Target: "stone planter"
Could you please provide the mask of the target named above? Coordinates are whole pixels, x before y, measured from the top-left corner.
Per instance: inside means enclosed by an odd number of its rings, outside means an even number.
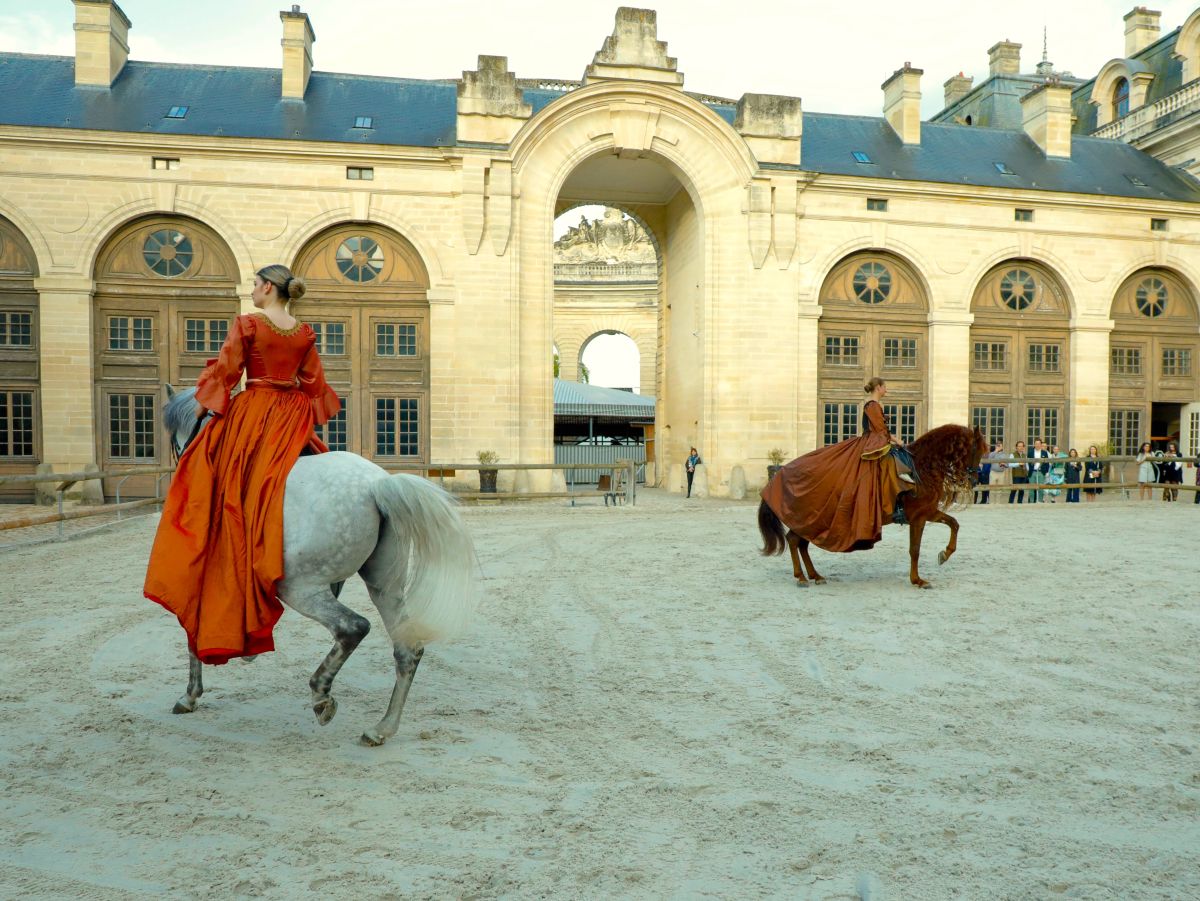
[[[497,489],[497,479],[498,471],[493,469],[479,469],[480,487],[481,493],[496,493]]]

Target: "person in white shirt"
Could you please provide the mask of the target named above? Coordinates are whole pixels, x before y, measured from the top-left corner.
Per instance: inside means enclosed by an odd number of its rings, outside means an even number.
[[[1046,449],[1041,438],[1035,438],[1033,448],[1028,452],[1032,462],[1029,468],[1029,483],[1040,486],[1046,483],[1049,466],[1048,462],[1038,462],[1048,459],[1049,453]],[[1031,503],[1037,503],[1045,500],[1045,491],[1039,488],[1030,490]]]

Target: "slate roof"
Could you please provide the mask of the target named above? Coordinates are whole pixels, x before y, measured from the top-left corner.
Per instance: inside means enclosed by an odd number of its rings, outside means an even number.
[[[456,139],[456,82],[313,72],[304,101],[282,100],[280,70],[129,61],[110,89],[74,86],[72,57],[0,53],[0,124],[172,135],[207,135],[418,147],[454,146]],[[838,175],[1193,202],[1200,202],[1200,183],[1121,142],[1075,136],[1070,160],[1047,160],[1024,132],[923,122],[920,146],[905,146],[882,118],[804,112],[802,170]],[[554,90],[534,89],[523,91],[535,114],[564,94]],[[723,120],[733,123],[733,105],[708,104]],[[186,118],[165,118],[171,106],[188,106]],[[372,129],[353,128],[356,116],[372,116]],[[856,163],[852,151],[867,152],[872,164]],[[1004,162],[1016,175],[1001,175],[993,163]]]
[[[456,81],[432,81],[312,72],[304,101],[281,99],[281,72],[277,69],[192,65],[129,61],[110,89],[74,86],[74,58],[0,53],[0,123],[170,135],[207,135],[430,147],[454,145],[456,126]],[[170,108],[181,105],[190,108],[184,119],[164,118]],[[356,116],[373,116],[373,129],[353,129]]]
[[[804,170],[859,177],[986,186],[1014,190],[1044,190],[1158,200],[1200,202],[1200,182],[1123,142],[1073,135],[1070,159],[1045,158],[1035,142],[1022,131],[921,122],[921,145],[905,146],[883,118],[807,113],[803,117],[802,164]],[[864,151],[873,162],[865,165],[855,161],[853,151]],[[1004,163],[1015,175],[1002,174],[994,163]]]

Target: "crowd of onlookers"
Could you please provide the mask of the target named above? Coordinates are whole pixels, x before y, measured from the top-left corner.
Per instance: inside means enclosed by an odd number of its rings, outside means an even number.
[[[1065,494],[1065,503],[1080,503],[1081,496],[1091,503],[1103,492],[1105,464],[1096,445],[1089,446],[1086,456],[1081,457],[1074,447],[1064,453],[1058,445],[1046,446],[1040,438],[1035,438],[1031,448],[1018,439],[1012,452],[1008,452],[1000,442],[990,445],[990,450],[980,463],[974,501],[981,504],[989,503],[991,486],[1019,486],[1007,491],[1009,504],[1024,504],[1027,495],[1030,503],[1054,503]],[[1150,500],[1156,488],[1161,490],[1161,500],[1171,502],[1178,501],[1186,463],[1194,463],[1196,483],[1200,487],[1200,457],[1193,461],[1180,456],[1175,442],[1169,442],[1165,451],[1153,452],[1151,442],[1145,442],[1136,457],[1139,500]],[[1200,490],[1193,493],[1194,503],[1200,504]]]

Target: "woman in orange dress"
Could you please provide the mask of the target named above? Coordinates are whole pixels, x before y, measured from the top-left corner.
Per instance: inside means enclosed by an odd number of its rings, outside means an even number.
[[[762,498],[780,520],[791,530],[826,551],[841,552],[869,549],[880,540],[884,521],[904,523],[902,503],[897,496],[908,487],[902,480],[892,448],[904,446],[891,432],[880,402],[887,394],[886,382],[876,376],[863,387],[869,398],[863,409],[863,432],[860,436],[817,449],[786,464],[764,488]],[[911,482],[905,466],[904,480]]]
[[[340,410],[340,399],[325,382],[312,328],[291,317],[287,303],[304,295],[305,284],[281,264],[258,271],[252,299],[259,312],[236,317],[217,359],[211,360],[197,382],[196,401],[215,416],[181,456],[166,499],[151,554],[143,594],[175,614],[187,634],[189,649],[202,663],[221,664],[232,658],[273,650],[272,628],[283,611],[275,590],[283,575],[283,508],[285,481],[301,451],[328,451],[313,430]],[[231,399],[230,392],[246,371],[246,389]]]

